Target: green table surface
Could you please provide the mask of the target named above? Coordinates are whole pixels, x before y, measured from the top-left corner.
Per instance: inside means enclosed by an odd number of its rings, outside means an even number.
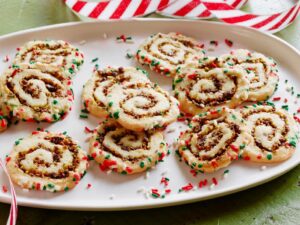
[[[62,211],[30,208],[26,207],[19,207],[18,225],[36,225],[40,224],[47,225],[90,225],[94,224],[109,225],[122,224],[133,225],[172,224],[176,225],[183,224],[187,225],[198,224],[213,225],[252,224],[300,224],[300,183],[299,179],[300,165],[288,173],[266,184],[241,192],[224,197],[191,204],[155,209],[134,211],[112,212],[82,212]],[[64,4],[62,0],[0,0],[0,35],[35,27],[58,23],[74,21],[80,21],[81,19],[72,13]],[[275,35],[284,39],[299,49],[300,49],[300,16],[295,23],[283,31]],[[248,5],[245,10],[257,10],[263,13],[262,6],[269,6],[266,0],[250,0]],[[288,8],[293,1],[286,1],[272,0],[274,4],[264,10],[270,10],[275,11],[283,7]],[[0,204],[0,225],[6,224],[7,216],[9,212],[9,206],[5,204]]]

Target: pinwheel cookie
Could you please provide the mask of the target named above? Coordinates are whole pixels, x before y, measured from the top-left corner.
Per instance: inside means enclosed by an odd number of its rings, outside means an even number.
[[[139,48],[136,55],[136,58],[140,63],[149,65],[151,69],[160,73],[173,77],[179,71],[181,67],[189,63],[196,62],[203,57],[204,53],[203,49],[200,47],[198,42],[193,39],[177,33],[171,33],[165,34],[160,33],[149,37]]]
[[[63,118],[70,110],[73,100],[73,95],[71,87],[71,81],[62,74],[58,72],[50,72],[33,69],[7,69],[0,78],[0,83],[3,100],[10,112],[12,112],[13,116],[19,119],[29,121],[33,120],[38,121],[53,122]]]
[[[294,153],[298,139],[298,129],[294,120],[286,111],[279,109],[274,108],[276,107],[265,105],[255,105],[253,106],[247,106],[241,110],[241,114],[245,122],[247,129],[252,138],[250,144],[246,146],[243,152],[243,157],[248,160],[260,162],[278,162],[283,161],[289,158]]]
[[[59,71],[69,77],[73,77],[79,69],[79,68],[84,62],[82,53],[78,49],[66,42],[61,40],[55,40],[43,41],[37,40],[28,42],[18,50],[20,51],[17,53],[13,63],[18,66],[23,67],[23,66],[28,67],[44,70],[51,71]]]
[[[157,128],[162,128],[175,121],[179,115],[178,103],[176,99],[169,95],[169,93],[163,90],[158,86],[154,84],[144,83],[134,83],[126,86],[114,85],[111,89],[108,99],[110,116],[115,119],[124,127],[131,130],[138,131],[149,130]]]
[[[248,101],[263,101],[267,99],[272,96],[275,90],[278,83],[279,78],[277,73],[278,71],[276,62],[272,59],[267,57],[262,54],[255,52],[252,53],[248,50],[243,49],[233,50],[230,54],[223,55],[219,59],[224,67],[229,67],[229,68],[238,66],[245,70],[246,74],[246,77],[249,82],[249,92]]]
[[[142,172],[155,166],[157,162],[163,159],[167,152],[167,148],[162,131],[150,132],[136,132],[124,128],[115,121],[110,118],[99,125],[94,132],[90,141],[90,155],[99,163],[102,170],[112,170],[124,174],[130,174]]]
[[[198,69],[196,64],[191,64],[182,69],[180,73],[173,79],[173,85],[175,97],[179,100],[181,110],[187,113],[194,115],[209,111],[214,111],[224,107],[233,108],[247,100],[248,94],[247,90],[248,86],[248,82],[244,77],[244,71],[239,69],[217,68],[205,71],[204,69]]]
[[[14,183],[25,189],[45,190],[51,192],[66,191],[74,187],[81,179],[84,175],[88,164],[86,155],[82,149],[69,137],[62,134],[34,131],[32,135],[26,138],[17,140],[15,143],[14,149],[7,159],[7,168]]]
[[[248,143],[250,139],[249,135],[244,130],[241,117],[233,110],[226,110],[221,113],[219,118],[215,119],[211,119],[204,117],[195,116],[192,120],[190,129],[182,133],[178,141],[179,145],[178,151],[181,156],[186,162],[190,166],[194,169],[203,172],[213,172],[221,168],[228,166],[233,160],[238,159],[240,149],[244,148]]]
[[[137,82],[146,83],[150,83],[150,82],[146,75],[147,73],[140,69],[132,67],[127,67],[123,68],[122,67],[118,68],[108,68],[101,70],[95,71],[93,75],[88,81],[85,85],[83,90],[82,99],[85,108],[92,114],[99,117],[103,117],[108,115],[107,109],[108,105],[107,97],[109,93],[110,88],[114,85],[125,85],[131,83]]]

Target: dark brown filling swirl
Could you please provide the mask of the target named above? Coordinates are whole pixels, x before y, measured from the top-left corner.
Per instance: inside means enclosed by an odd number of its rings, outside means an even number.
[[[42,91],[40,87],[35,85],[29,81],[34,80],[39,80],[43,81],[48,92],[45,93],[47,97],[59,98],[63,97],[67,97],[67,94],[62,86],[54,82],[51,79],[40,77],[36,75],[32,74],[28,74],[25,78],[20,81],[20,85],[22,89],[25,93],[30,95],[33,99],[37,99],[39,98]],[[16,88],[16,87],[13,81],[14,77],[19,75],[17,74],[13,76],[8,76],[6,80],[6,85],[7,87],[10,91],[12,93],[16,96],[20,103],[29,107],[33,107],[28,103],[26,99],[23,98]],[[60,73],[52,72],[54,73],[46,72],[49,74],[55,79],[59,81],[59,82],[63,82],[64,79]],[[47,112],[48,110],[48,105],[46,106],[34,107],[35,112]],[[17,73],[22,72],[21,70],[17,70]]]
[[[146,151],[149,150],[149,143],[151,134],[149,132],[145,132],[145,134],[142,141],[142,144],[138,146],[128,146],[121,143],[121,139],[127,136],[129,136],[131,141],[138,141],[139,137],[137,133],[133,131],[127,130],[125,130],[125,131],[118,135],[113,136],[114,142],[116,144],[123,150],[128,152],[133,151],[138,149],[142,149]],[[109,148],[102,143],[104,143],[104,139],[106,135],[108,132],[117,130],[119,127],[115,125],[108,125],[104,127],[104,132],[100,134],[98,131],[98,135],[96,139],[100,144],[100,148],[116,157],[123,159],[125,159],[131,162],[136,162],[145,157],[143,156],[133,158],[131,157],[130,156],[126,158],[118,152],[113,149],[114,148]]]
[[[197,78],[197,79],[192,81],[187,87],[186,90],[186,96],[192,103],[200,108],[203,108],[209,106],[217,106],[228,101],[232,99],[235,94],[237,90],[237,80],[234,76],[233,81],[235,85],[230,91],[229,91],[221,93],[221,95],[217,97],[215,96],[208,98],[203,99],[195,98],[190,94],[190,90],[192,90],[194,85],[202,78],[198,77]],[[201,93],[205,93],[206,94],[210,93],[214,94],[220,92],[221,89],[222,91],[222,86],[225,85],[224,81],[219,79],[214,75],[213,74],[210,78],[213,82],[214,88],[212,89],[205,88]],[[208,78],[204,78],[207,79],[209,79]]]
[[[52,57],[47,59],[51,61],[43,62],[49,64],[54,62],[56,60],[56,56],[62,56],[64,57],[63,62],[63,66],[67,65],[65,64],[67,63],[65,58],[72,53],[63,46],[64,45],[57,43],[59,44],[52,45],[40,43],[41,44],[37,44],[30,48],[20,55],[21,60],[23,60],[24,61],[29,53],[31,53],[30,62],[36,62],[37,58],[43,55],[47,54],[47,56],[51,56]],[[46,52],[48,53],[43,52],[41,52],[45,50],[49,50],[52,52]]]
[[[227,151],[230,147],[231,144],[236,141],[241,131],[240,130],[239,126],[233,123],[229,122],[224,119],[219,119],[217,123],[220,124],[225,123],[227,128],[229,128],[232,132],[232,134],[230,138],[226,140],[223,146],[218,150],[217,154],[216,154],[212,156],[207,155],[203,156],[200,156],[199,153],[201,151],[209,152],[210,151],[217,145],[223,136],[224,134],[222,130],[217,126],[213,124],[210,124],[210,128],[207,132],[202,132],[202,126],[203,126],[205,122],[199,123],[199,125],[194,127],[190,137],[191,139],[192,133],[197,133],[197,144],[196,148],[197,148],[199,152],[195,152],[191,151],[194,156],[200,160],[206,161],[217,160],[223,156]],[[191,145],[189,142],[188,148],[191,149]],[[209,139],[207,138],[209,135]]]
[[[78,148],[76,144],[72,142],[72,140],[68,138],[64,138],[56,136],[49,136],[44,139],[54,144],[62,146],[66,149],[72,153],[73,158],[72,163],[68,165],[64,165],[64,167],[60,169],[57,173],[45,173],[38,170],[32,169],[27,170],[21,163],[25,159],[26,155],[32,153],[38,149],[42,149],[48,151],[52,154],[53,161],[51,164],[37,157],[32,161],[37,167],[42,166],[48,168],[52,166],[57,166],[57,164],[61,162],[61,160],[63,153],[56,145],[52,150],[48,148],[42,144],[37,144],[39,145],[26,151],[23,151],[18,154],[17,160],[17,164],[18,168],[22,170],[24,173],[29,175],[33,177],[38,177],[42,178],[47,177],[53,179],[63,179],[68,177],[70,173],[75,171],[78,166],[80,161],[78,157]]]
[[[183,59],[179,60],[176,62],[171,61],[170,62],[169,57],[175,57],[180,50],[180,46],[179,44],[177,45],[173,43],[167,42],[163,42],[159,44],[157,48],[161,54],[158,54],[154,52],[151,52],[151,53],[155,58],[166,61],[172,65],[176,66],[179,65],[184,64],[191,53],[191,51],[185,50],[184,54]],[[179,42],[188,48],[193,48],[196,46],[191,42],[186,40],[182,40],[178,38],[174,38],[172,37],[173,40]],[[151,50],[151,46],[156,43],[154,42],[157,40],[153,40],[148,44],[144,48],[149,54]],[[172,52],[167,52],[162,48],[166,45],[172,45],[173,47],[174,48]],[[163,38],[163,36],[162,35],[158,35],[158,38]],[[163,56],[165,55],[166,57]]]
[[[243,114],[243,119],[244,117],[247,121],[247,118],[254,114],[264,113],[268,113],[278,115],[283,122],[284,120],[284,127],[281,131],[281,138],[276,141],[272,146],[271,148],[266,147],[256,136],[255,133],[256,129],[259,129],[259,126],[265,125],[263,126],[271,127],[272,131],[273,132],[267,136],[268,140],[272,140],[275,136],[275,134],[279,131],[276,126],[272,119],[268,118],[260,118],[256,120],[253,127],[251,131],[252,136],[254,139],[255,145],[263,151],[272,152],[276,152],[280,147],[285,145],[287,142],[286,135],[288,134],[289,130],[287,119],[284,115],[279,113],[273,108],[271,109],[264,109],[254,110]]]
[[[139,94],[135,95],[131,93],[130,93],[119,103],[124,112],[125,113],[136,119],[148,117],[151,117],[165,115],[169,112],[169,108],[162,110],[161,110],[154,112],[150,112],[148,109],[152,108],[156,106],[159,100],[158,100],[153,96],[148,93],[141,91]],[[125,103],[133,98],[137,98],[135,97],[141,97],[146,99],[148,103],[143,105],[134,105],[133,108],[133,110],[126,109],[124,106]],[[168,95],[165,93],[160,93],[165,97],[163,98],[168,100],[169,106],[172,104],[170,99]],[[136,114],[136,113],[134,109],[137,108],[145,110],[142,114]],[[130,86],[126,87],[129,88],[129,87]]]

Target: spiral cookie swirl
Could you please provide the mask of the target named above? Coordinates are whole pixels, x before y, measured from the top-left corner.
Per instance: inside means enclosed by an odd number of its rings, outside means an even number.
[[[270,106],[263,105],[259,106],[255,105],[253,106],[247,106],[241,110],[241,114],[245,121],[247,128],[247,130],[252,137],[252,141],[243,151],[243,157],[248,160],[260,162],[278,162],[283,161],[289,158],[294,153],[298,139],[298,129],[294,120],[286,111]]]
[[[84,62],[82,53],[78,49],[66,42],[61,40],[56,40],[42,41],[39,40],[35,41],[31,41],[22,46],[19,51],[16,55],[14,62],[15,65],[29,67],[43,70],[52,71],[56,71],[59,69],[64,74],[69,77],[73,77],[78,71],[80,67]]]
[[[203,69],[198,69],[196,65],[189,65],[181,70],[180,74],[175,77],[173,81],[173,85],[175,96],[179,101],[181,110],[187,113],[194,115],[211,110],[212,111],[216,110],[225,106],[233,108],[246,100],[248,95],[247,90],[247,81],[244,77],[243,71],[238,69],[217,68],[206,71]]]
[[[69,137],[62,134],[58,134],[46,132],[42,132],[34,131],[31,136],[26,138],[17,140],[15,143],[14,149],[7,159],[7,168],[13,181],[21,187],[27,189],[44,190],[52,192],[65,191],[74,187],[84,175],[88,164],[86,155],[82,149]]]
[[[112,87],[108,100],[110,104],[109,108],[110,116],[114,118],[123,126],[128,129],[136,131],[150,130],[156,128],[162,128],[175,121],[179,113],[178,103],[176,99],[169,95],[169,93],[161,89],[159,86],[145,83],[134,83],[124,86],[116,85]]]
[[[220,57],[220,61],[221,61],[224,67],[232,67],[238,66],[245,70],[246,74],[246,77],[249,82],[249,93],[248,100],[253,101],[263,101],[267,99],[272,96],[275,90],[279,80],[277,72],[278,72],[277,65],[275,61],[267,57],[262,54],[255,52],[251,53],[250,51],[243,49],[239,49],[233,51],[229,54],[224,55]]]
[[[150,82],[146,75],[145,76],[146,72],[140,69],[132,67],[128,67],[124,68],[120,67],[121,68],[107,68],[102,70],[98,70],[94,72],[93,76],[88,81],[85,85],[82,96],[83,103],[85,108],[92,114],[99,117],[103,117],[108,115],[107,108],[108,107],[107,96],[109,93],[110,88],[114,85],[125,85],[129,83],[139,82],[143,83],[148,83]]]
[[[213,172],[221,168],[227,167],[233,160],[237,159],[241,148],[243,148],[249,141],[249,137],[245,132],[241,122],[241,117],[232,110],[230,110],[221,112],[222,116],[216,119],[210,120],[208,118],[196,116],[192,118],[191,128],[181,135],[178,142],[179,146],[178,150],[181,156],[187,163],[190,166],[194,169],[203,172]]]
[[[142,172],[156,165],[158,161],[162,160],[167,152],[167,147],[162,132],[158,131],[154,132],[135,132],[122,127],[116,121],[109,119],[100,124],[95,130],[91,139],[90,140],[90,155],[99,163],[102,170],[111,170],[125,174],[130,174]]]
[[[183,66],[189,63],[196,62],[203,57],[203,49],[200,47],[198,42],[193,39],[180,34],[175,33],[171,33],[165,34],[160,33],[149,37],[139,48],[136,55],[136,58],[140,63],[149,65],[152,70],[170,76],[175,76],[176,72]]]
[[[32,120],[49,122],[53,122],[63,118],[67,115],[71,108],[73,100],[73,95],[71,87],[71,81],[62,74],[58,72],[48,72],[35,69],[27,69],[9,69],[4,72],[0,79],[1,90],[3,100],[14,117],[24,120]]]

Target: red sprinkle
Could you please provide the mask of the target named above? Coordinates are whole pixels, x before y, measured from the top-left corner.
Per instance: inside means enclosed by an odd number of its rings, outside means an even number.
[[[225,43],[230,47],[232,47],[233,46],[233,42],[231,40],[227,39],[225,39]]]
[[[300,123],[300,118],[296,116],[294,116],[294,118],[296,121],[296,122]]]
[[[6,193],[8,192],[8,188],[4,185],[2,186],[2,190],[5,194]]]
[[[212,161],[211,164],[213,167],[218,167],[218,163],[216,161]]]
[[[165,177],[162,177],[160,184],[161,183],[165,185],[165,187],[168,186],[169,182],[169,179]]]
[[[207,185],[207,179],[200,181],[198,186],[200,187],[198,188],[202,188],[202,187]]]
[[[85,131],[88,133],[92,133],[94,131],[92,130],[87,127],[85,127]]]
[[[214,176],[212,179],[213,184],[218,185],[218,182],[216,178]]]
[[[116,165],[117,164],[116,161],[107,159],[106,160],[105,159],[101,165],[100,164],[100,168],[103,172],[104,171],[108,169],[112,166]]]
[[[40,190],[41,188],[41,184],[40,183],[36,183],[35,188],[36,190]]]
[[[232,144],[230,146],[232,150],[238,153],[239,152],[239,148],[236,146]]]
[[[188,185],[182,187],[181,190],[185,191],[189,191],[193,189],[193,184],[189,183]]]
[[[167,194],[171,193],[171,189],[166,189],[165,192]]]
[[[87,184],[87,189],[89,189],[93,186],[90,184],[91,183]]]
[[[193,79],[194,80],[197,76],[197,74],[190,74],[189,76],[188,74],[188,79]]]
[[[133,172],[131,171],[133,170],[129,167],[126,167],[126,171],[129,173]]]
[[[280,101],[281,99],[281,97],[275,97],[274,96],[273,101]]]
[[[244,156],[243,159],[247,161],[251,159],[250,158],[249,156]]]
[[[196,177],[197,173],[197,171],[193,169],[189,171],[191,172],[190,173],[195,177]]]

